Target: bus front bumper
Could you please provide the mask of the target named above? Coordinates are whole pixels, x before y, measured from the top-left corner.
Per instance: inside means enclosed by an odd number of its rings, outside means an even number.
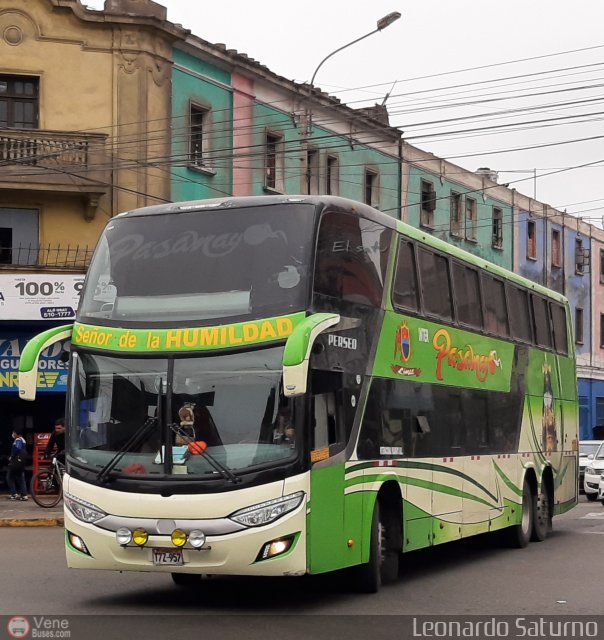
[[[306,545],[305,516],[303,507],[269,525],[246,529],[229,535],[208,537],[202,548],[194,549],[188,541],[182,549],[182,555],[172,553],[180,549],[172,543],[170,535],[150,535],[146,544],[140,547],[131,543],[126,546],[119,545],[115,533],[75,519],[69,510],[65,508],[65,527],[67,563],[70,568],[97,569],[124,571],[147,571],[173,573],[189,573],[215,575],[250,575],[269,576],[302,575],[306,572]],[[83,542],[85,551],[78,550],[79,541]],[[172,561],[183,562],[172,565]]]

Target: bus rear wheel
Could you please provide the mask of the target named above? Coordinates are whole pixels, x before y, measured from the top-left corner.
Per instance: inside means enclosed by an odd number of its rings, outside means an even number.
[[[392,532],[389,528],[390,524],[387,515],[387,509],[383,507],[377,502],[373,514],[370,539],[370,554],[368,563],[356,566],[356,583],[358,590],[364,593],[376,593],[382,584],[388,584],[396,581],[398,574],[398,561],[399,551],[393,548],[390,539]]]
[[[540,492],[533,502],[535,511],[533,519],[533,528],[531,540],[540,542],[546,539],[550,526],[551,520],[549,494],[549,489],[546,482],[543,478]]]
[[[535,506],[536,499],[533,491],[526,477],[523,482],[522,503],[522,514],[520,523],[511,527],[506,530],[507,540],[510,546],[518,548],[525,548],[528,544],[533,534],[534,522],[534,517],[536,509]]]

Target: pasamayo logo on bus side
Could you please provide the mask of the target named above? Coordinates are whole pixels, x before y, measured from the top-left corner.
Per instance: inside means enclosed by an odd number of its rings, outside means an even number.
[[[502,362],[498,355],[496,350],[492,349],[488,353],[480,351],[472,342],[466,339],[462,344],[459,335],[453,335],[448,328],[440,328],[436,330],[430,343],[428,329],[419,327],[418,332],[421,342],[431,344],[435,356],[434,363],[434,374],[437,381],[444,381],[448,372],[471,373],[479,383],[485,383],[489,377],[494,376],[502,367]],[[423,374],[421,368],[412,366],[412,358],[414,350],[412,332],[406,321],[402,321],[396,329],[394,337],[394,358],[400,361],[391,364],[391,370],[399,376],[408,377],[419,377]]]

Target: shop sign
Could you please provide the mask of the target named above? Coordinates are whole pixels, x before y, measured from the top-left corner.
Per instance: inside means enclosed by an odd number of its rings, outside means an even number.
[[[62,320],[74,318],[84,280],[84,275],[64,274],[22,274],[0,274],[0,320]]]
[[[67,388],[68,364],[61,361],[60,356],[63,351],[69,350],[70,340],[63,340],[50,346],[41,353],[38,364],[37,393],[52,392],[66,392]],[[0,337],[0,393],[13,393],[18,394],[18,374],[20,358],[23,349],[29,338],[25,337]]]

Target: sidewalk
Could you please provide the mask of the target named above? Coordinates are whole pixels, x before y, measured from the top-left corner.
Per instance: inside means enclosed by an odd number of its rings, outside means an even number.
[[[12,501],[8,499],[8,494],[0,494],[0,527],[5,527],[9,526],[16,527],[47,526],[63,526],[63,501],[59,502],[55,507],[49,508],[44,508],[40,507],[34,502],[30,496],[28,501]]]

